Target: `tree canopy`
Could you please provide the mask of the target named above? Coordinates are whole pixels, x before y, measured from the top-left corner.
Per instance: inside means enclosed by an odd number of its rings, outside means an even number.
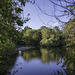
[[[63,28],[63,36],[65,39],[66,45],[69,46],[74,46],[75,44],[75,19],[70,20],[68,23],[67,22]]]

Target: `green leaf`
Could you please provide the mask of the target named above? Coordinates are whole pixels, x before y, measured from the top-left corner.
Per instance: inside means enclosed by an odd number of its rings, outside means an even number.
[[[17,24],[20,26],[24,25],[23,24],[23,21],[19,20],[17,20]]]

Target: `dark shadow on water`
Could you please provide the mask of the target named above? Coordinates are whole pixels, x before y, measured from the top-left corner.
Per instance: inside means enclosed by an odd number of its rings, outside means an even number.
[[[7,70],[9,70],[9,68],[13,66],[17,55],[13,55],[15,56],[9,56],[6,58],[0,59],[0,75],[6,75],[7,73]],[[10,72],[8,72],[9,75],[10,75]]]

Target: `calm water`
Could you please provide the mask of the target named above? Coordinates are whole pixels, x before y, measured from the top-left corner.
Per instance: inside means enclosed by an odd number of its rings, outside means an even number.
[[[67,48],[65,49],[59,48],[55,48],[47,49],[45,48],[35,49],[23,51],[19,51],[18,53],[18,57],[17,54],[15,57],[15,55],[11,57],[7,60],[0,60],[2,63],[0,63],[0,75],[75,75],[75,47],[71,48]]]
[[[60,49],[46,49],[42,48],[40,49],[36,49],[24,51],[19,51],[19,53],[14,64],[15,65],[11,67],[8,71],[7,75],[58,75],[62,74],[63,75],[67,75],[66,72],[66,65],[63,66],[64,62],[62,50]]]

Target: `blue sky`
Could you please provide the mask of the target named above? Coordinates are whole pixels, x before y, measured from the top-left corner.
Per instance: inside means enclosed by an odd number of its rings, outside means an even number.
[[[30,14],[30,18],[31,18],[28,22],[24,24],[22,28],[25,28],[23,27],[28,26],[32,28],[33,29],[38,29],[42,26],[52,27],[57,26],[59,26],[60,28],[61,24],[53,17],[49,16],[42,13],[36,5],[36,4],[33,4],[33,5],[29,3],[26,3],[26,6],[24,7],[23,8],[24,11],[23,12],[24,17],[26,17],[29,12]],[[50,0],[36,0],[37,5],[39,5],[40,8],[47,13],[52,15],[54,12],[53,13],[54,9],[53,4],[48,1]],[[67,20],[64,16],[64,18],[60,18],[65,21],[65,20],[68,21],[68,18]],[[57,12],[55,13],[59,14],[61,13]],[[57,8],[60,9],[62,8]]]

